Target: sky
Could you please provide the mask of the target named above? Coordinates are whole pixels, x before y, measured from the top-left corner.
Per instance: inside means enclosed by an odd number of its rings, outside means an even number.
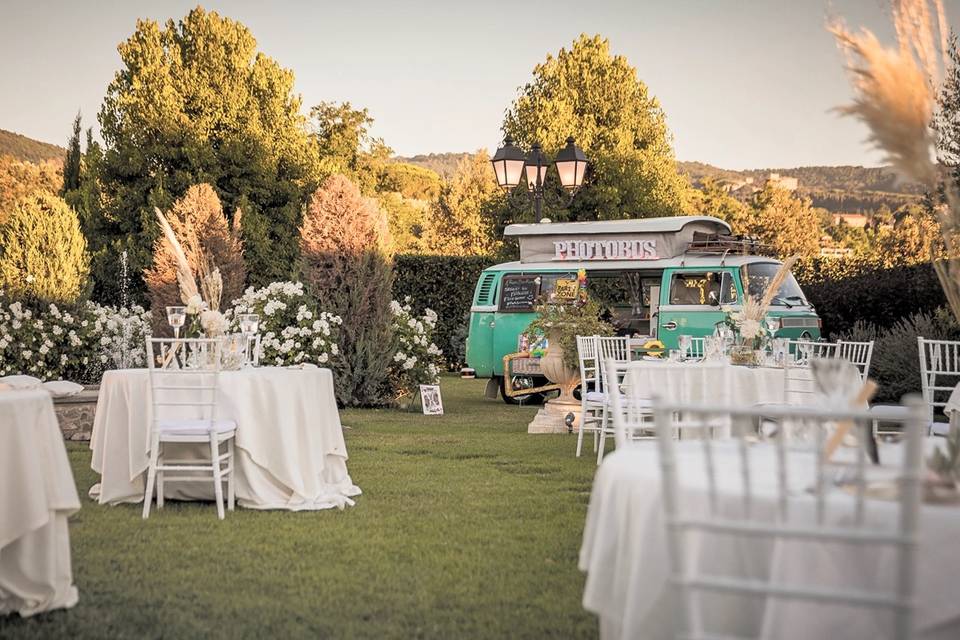
[[[305,110],[321,101],[348,102],[368,109],[375,122],[372,130],[400,155],[495,149],[501,141],[502,116],[538,64],[583,33],[608,37],[613,52],[625,56],[661,103],[679,160],[704,162],[731,169],[849,164],[878,165],[883,159],[865,144],[866,131],[858,122],[830,111],[851,98],[841,54],[823,25],[829,16],[842,16],[850,26],[867,26],[889,43],[892,37],[887,0],[609,0],[540,2],[386,0],[325,1],[204,1],[203,6],[244,23],[256,37],[260,50],[294,72]],[[106,88],[121,63],[115,47],[133,33],[138,18],[181,19],[197,2],[0,0],[0,128],[65,146],[74,115],[81,110],[86,126],[94,125]],[[960,0],[944,0],[951,25],[960,20]]]

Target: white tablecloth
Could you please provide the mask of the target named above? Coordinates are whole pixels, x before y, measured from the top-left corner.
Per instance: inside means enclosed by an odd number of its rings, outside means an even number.
[[[759,403],[778,403],[784,401],[785,375],[783,368],[737,366],[722,362],[698,362],[678,363],[666,361],[640,360],[630,364],[629,385],[638,387],[643,397],[652,397],[656,395],[673,402],[704,404],[716,402],[738,406],[748,406]]]
[[[28,616],[52,609],[73,607],[78,601],[78,592],[73,583],[67,518],[81,507],[63,441],[49,393],[43,390],[0,391],[0,614],[15,612]]]
[[[218,383],[217,418],[230,418],[237,422],[235,483],[238,503],[243,507],[261,509],[314,510],[353,505],[352,497],[362,493],[353,483],[346,468],[347,453],[334,395],[332,375],[329,369],[291,369],[268,367],[221,372]],[[91,440],[92,468],[101,474],[101,482],[91,489],[90,496],[109,504],[141,501],[144,493],[152,411],[149,376],[146,369],[107,371],[102,380]],[[213,498],[212,479],[196,483],[166,483],[165,496],[172,498]],[[197,454],[209,456],[209,449],[203,445],[189,445]]]
[[[652,442],[618,450],[605,459],[595,478],[578,565],[587,575],[582,605],[599,617],[603,639],[668,638],[673,595],[666,582],[669,570],[660,502],[660,473],[656,444]],[[701,536],[695,540],[700,549],[698,560],[701,570],[765,579],[772,575],[794,582],[812,578],[834,580],[836,585],[875,587],[892,584],[892,551],[875,547],[858,548],[793,543],[792,547],[736,542],[728,536]],[[837,638],[882,638],[891,636],[890,619],[862,609],[807,605],[766,605],[760,598],[702,595],[708,630],[738,636],[776,639]],[[922,506],[916,592],[915,637],[929,639],[960,638],[960,507]],[[677,449],[683,500],[705,500],[706,482],[699,442],[680,442]],[[731,448],[718,456],[720,494],[739,495],[741,479],[732,441],[714,446]],[[870,522],[888,523],[895,510],[894,503],[871,500],[867,512]],[[760,444],[750,453],[757,470],[773,466],[773,451]],[[774,505],[772,485],[765,500],[755,495],[755,508]],[[807,465],[792,466],[793,473],[812,477],[813,460]],[[852,498],[840,492],[831,496],[837,505]],[[893,449],[883,448],[880,459],[890,461]],[[790,486],[805,486],[810,482],[801,478]],[[812,496],[798,498],[801,504],[814,502]]]

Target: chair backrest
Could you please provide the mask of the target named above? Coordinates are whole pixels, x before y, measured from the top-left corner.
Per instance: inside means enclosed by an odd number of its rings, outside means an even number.
[[[705,338],[701,336],[691,336],[690,348],[686,356],[691,359],[698,360],[705,358]]]
[[[810,359],[795,359],[788,357],[784,363],[784,386],[783,401],[790,405],[802,405],[811,403],[816,395],[816,387],[810,367]]]
[[[222,363],[222,343],[219,339],[193,338],[154,338],[147,336],[146,341],[146,350],[151,392],[154,426],[161,420],[169,418],[200,420],[209,422],[211,426],[216,419],[216,403],[217,385]]]
[[[922,401],[915,397],[908,399],[906,415],[901,418],[905,433],[896,517],[888,519],[888,528],[865,516],[867,459],[864,447],[858,447],[855,463],[842,465],[844,477],[853,491],[853,500],[831,500],[828,508],[827,494],[835,487],[839,467],[825,460],[825,449],[831,427],[841,421],[852,421],[862,439],[870,432],[871,414],[865,410],[837,410],[812,407],[748,408],[674,404],[653,400],[660,458],[662,502],[672,583],[680,590],[675,637],[714,637],[703,630],[698,596],[704,592],[762,597],[888,610],[894,617],[896,639],[910,638],[915,564],[915,540],[921,492],[922,451],[925,415]],[[868,545],[886,546],[894,551],[896,584],[892,590],[858,586],[818,585],[805,576],[801,581],[776,573],[765,579],[710,572],[687,562],[696,556],[689,547],[705,534],[721,534],[743,543],[744,548],[793,542],[835,545],[839,554]],[[684,450],[684,469],[678,469],[677,446],[671,431],[707,428],[719,418],[752,423],[764,416],[805,426],[814,436],[806,449],[787,445],[785,436],[775,436],[772,442],[751,446],[741,433],[739,441],[724,446],[704,437]]]
[[[585,396],[588,385],[592,384],[595,391],[602,391],[602,382],[600,379],[600,366],[597,349],[597,340],[598,336],[576,336],[581,385],[582,394]]]
[[[857,367],[863,381],[868,379],[874,345],[874,340],[864,342],[841,340],[837,342],[837,349],[836,356],[849,362]]]
[[[920,337],[918,343],[923,398],[927,405],[928,411],[928,420],[933,422],[936,411],[942,412],[954,389],[960,381],[960,341],[938,340],[930,340]]]
[[[618,365],[625,365],[631,361],[631,353],[629,337],[597,337],[597,344],[598,353],[600,360],[600,366],[602,382],[602,387],[605,393],[616,393],[619,389],[622,381],[625,368],[619,366],[608,372],[607,364],[611,361]]]
[[[821,342],[799,339],[801,340],[788,340],[788,352],[793,355],[794,360],[802,362],[811,358],[830,358],[837,357],[839,347],[839,343]]]

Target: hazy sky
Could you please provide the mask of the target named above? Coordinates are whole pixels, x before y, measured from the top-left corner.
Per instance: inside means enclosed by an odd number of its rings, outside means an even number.
[[[843,15],[851,25],[866,25],[886,39],[890,34],[887,0],[714,0],[474,1],[352,0],[203,2],[203,6],[243,22],[253,31],[261,50],[294,72],[305,110],[320,101],[345,101],[368,108],[376,121],[374,129],[399,155],[497,148],[503,114],[538,62],[570,43],[582,32],[609,37],[613,52],[625,55],[663,105],[679,159],[702,161],[729,168],[784,167],[817,164],[877,164],[880,158],[864,146],[864,128],[829,111],[850,98],[839,52],[823,26],[827,15]],[[180,18],[197,3],[182,1],[42,1],[0,0],[0,127],[63,146],[68,137],[73,116],[80,108],[87,124],[93,124],[106,88],[120,63],[115,47],[134,31],[136,18]],[[960,0],[945,0],[952,24],[960,17]]]

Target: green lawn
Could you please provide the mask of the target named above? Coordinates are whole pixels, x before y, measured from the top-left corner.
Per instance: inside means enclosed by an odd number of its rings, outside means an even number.
[[[482,399],[483,381],[442,380],[446,416],[432,417],[392,410],[346,410],[340,415],[347,430],[350,474],[364,492],[352,509],[302,513],[239,511],[218,522],[212,504],[171,503],[144,523],[138,506],[103,507],[83,498],[83,508],[71,521],[74,577],[81,594],[77,607],[24,620],[14,617],[0,618],[1,638],[270,638],[492,638],[595,637],[597,621],[580,606],[584,577],[575,567],[595,464],[588,455],[576,460],[574,435],[526,435],[526,425],[535,410]],[[95,481],[87,446],[70,446],[69,451],[81,496]]]

